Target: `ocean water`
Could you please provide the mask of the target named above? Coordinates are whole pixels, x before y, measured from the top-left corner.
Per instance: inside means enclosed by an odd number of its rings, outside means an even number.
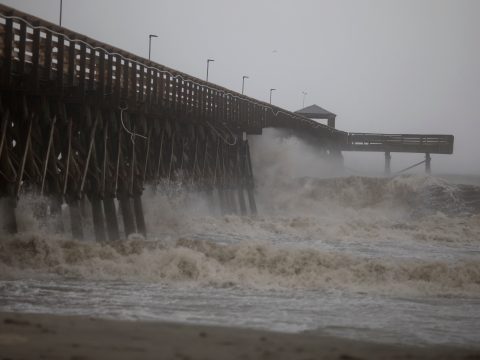
[[[450,179],[413,175],[390,178],[374,177],[323,177],[307,173],[300,178],[291,175],[302,173],[281,156],[285,144],[271,146],[270,159],[256,159],[258,216],[220,215],[201,194],[173,190],[153,192],[147,188],[144,204],[149,232],[148,240],[136,235],[124,241],[102,245],[93,241],[91,224],[87,224],[87,240],[74,242],[67,234],[58,233],[55,226],[63,218],[36,218],[34,209],[41,200],[25,196],[17,209],[22,233],[14,236],[0,235],[0,311],[86,315],[117,319],[152,320],[260,328],[289,332],[310,331],[372,341],[417,344],[451,344],[471,346],[480,343],[480,188],[472,178],[464,185],[461,176]],[[271,166],[265,166],[262,160],[268,160]]]

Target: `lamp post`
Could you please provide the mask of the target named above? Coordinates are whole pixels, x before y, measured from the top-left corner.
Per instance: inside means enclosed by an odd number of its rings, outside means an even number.
[[[214,62],[216,60],[212,59],[207,59],[207,67],[206,80],[208,83],[209,73],[209,68],[210,62]]]
[[[60,0],[60,9],[59,22],[59,26],[62,26],[62,20],[63,4],[63,0]]]
[[[244,94],[244,89],[245,79],[249,79],[249,77],[247,76],[243,76],[242,81],[242,94]]]
[[[158,38],[158,36],[153,34],[150,34],[149,37],[149,52],[148,59],[151,60],[151,44],[152,38]]]
[[[302,108],[306,107],[305,106],[305,102],[306,96],[308,93],[304,91],[302,91],[303,97],[303,104]]]
[[[272,104],[272,92],[276,90],[275,88],[271,88],[270,91],[270,104]]]

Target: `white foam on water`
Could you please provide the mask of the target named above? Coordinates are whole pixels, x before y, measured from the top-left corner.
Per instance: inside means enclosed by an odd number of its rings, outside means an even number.
[[[387,296],[394,305],[398,298],[416,302],[426,298],[434,303],[442,299],[471,300],[465,307],[479,309],[475,302],[480,296],[480,214],[464,200],[480,193],[479,188],[467,188],[432,176],[404,176],[392,178],[345,176],[334,162],[320,158],[324,151],[305,144],[297,139],[273,132],[252,141],[252,148],[259,216],[219,215],[206,194],[178,190],[175,185],[145,192],[143,199],[149,239],[134,234],[128,240],[101,244],[94,241],[90,221],[86,222],[86,241],[75,241],[66,233],[59,232],[58,217],[41,218],[37,215],[44,209],[43,200],[30,195],[21,199],[17,213],[21,233],[15,236],[0,234],[0,281],[4,289],[18,286],[23,294],[28,293],[32,280],[41,291],[43,284],[59,284],[68,280],[69,297],[81,296],[80,288],[104,282],[111,293],[129,300],[128,289],[137,293],[139,288],[156,289],[148,296],[157,296],[165,286],[175,296],[182,293],[180,302],[186,301],[186,314],[195,307],[195,294],[208,298],[208,294],[229,290],[239,298],[224,298],[240,308],[246,299],[254,304],[260,298],[272,296],[272,301],[280,301],[277,291],[296,294],[298,305],[307,298],[313,312],[315,303],[313,294],[343,294],[330,300],[329,306],[355,306],[364,293],[372,303]],[[132,313],[125,299],[128,317],[155,312],[155,300]],[[254,324],[254,318],[265,319],[265,325],[275,329],[275,320],[256,312],[246,325]],[[32,309],[56,312],[53,306],[32,300],[29,305]],[[306,327],[287,316],[284,321],[296,329],[312,328],[315,324]],[[204,320],[218,310],[204,308],[200,318]],[[15,309],[15,295],[8,295],[11,300],[9,309]],[[73,307],[75,300],[65,299],[65,308]],[[191,289],[192,298],[187,301],[184,288]],[[463,311],[448,320],[454,323]],[[169,298],[167,308],[177,300]],[[113,307],[114,300],[103,299]],[[311,315],[304,313],[302,319],[308,319]],[[123,292],[117,294],[119,285]]]

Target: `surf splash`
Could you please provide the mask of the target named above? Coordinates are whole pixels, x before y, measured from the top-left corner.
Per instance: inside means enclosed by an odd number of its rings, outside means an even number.
[[[405,176],[390,178],[360,177],[342,177],[332,178],[310,177],[294,178],[293,173],[307,174],[291,168],[298,163],[295,154],[305,150],[300,142],[268,142],[257,146],[271,146],[261,151],[267,158],[257,158],[259,217],[222,216],[210,210],[204,194],[180,191],[173,185],[171,191],[154,192],[147,190],[144,203],[149,240],[134,235],[129,240],[102,244],[91,241],[73,241],[68,235],[57,233],[51,223],[59,220],[54,218],[49,222],[35,216],[35,211],[29,211],[40,201],[33,197],[23,197],[18,212],[22,233],[13,237],[0,234],[0,279],[47,278],[67,278],[91,280],[131,280],[183,286],[205,286],[268,289],[276,288],[314,290],[331,289],[373,293],[463,296],[480,296],[480,187],[472,185],[456,185],[439,178],[420,176]],[[284,161],[266,161],[280,154],[290,156]],[[87,222],[85,231],[93,239],[92,225]],[[311,162],[319,161],[314,155]]]
[[[478,258],[452,256],[438,259],[420,256],[396,257],[382,255],[372,256],[353,251],[341,251],[343,246],[351,246],[355,248],[340,228],[336,244],[327,246],[321,239],[309,245],[308,241],[287,243],[280,241],[227,239],[225,234],[219,241],[188,238],[149,241],[139,238],[114,243],[102,244],[89,241],[75,241],[56,236],[44,236],[36,234],[22,234],[12,237],[0,239],[0,271],[2,279],[38,278],[45,279],[57,277],[92,280],[130,280],[194,286],[239,287],[263,289],[282,288],[311,290],[334,289],[403,295],[407,294],[480,296],[480,262]],[[237,231],[243,227],[259,226],[266,233],[265,223],[278,221],[278,226],[290,227],[290,234],[306,231],[311,226],[312,219],[299,218],[291,220],[266,218],[255,220],[229,217],[215,221],[210,219],[212,225],[220,228],[225,233]],[[461,227],[479,230],[480,217],[470,219],[471,223],[459,223],[453,234]],[[424,221],[413,225],[398,226],[403,237],[416,226],[428,226]],[[370,239],[374,246],[382,246],[380,239]],[[423,238],[426,243],[439,242],[437,238]],[[368,224],[355,224],[360,229]],[[478,238],[474,240],[478,245]]]

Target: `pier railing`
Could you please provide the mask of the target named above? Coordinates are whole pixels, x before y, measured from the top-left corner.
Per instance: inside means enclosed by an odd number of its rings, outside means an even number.
[[[130,107],[144,107],[147,112],[158,113],[172,112],[176,116],[181,114],[193,121],[224,122],[236,130],[258,133],[265,127],[308,128],[333,138],[337,135],[340,141],[345,141],[345,133],[331,128],[294,113],[249,97],[148,60],[27,14],[0,4],[0,56],[2,67],[3,88],[60,95],[73,100],[86,97],[98,102],[106,102]]]
[[[453,149],[454,137],[451,135],[430,135],[408,134],[385,134],[363,133],[349,133],[347,144],[342,150],[347,151],[367,151],[390,152],[404,152],[442,154],[453,154]]]

